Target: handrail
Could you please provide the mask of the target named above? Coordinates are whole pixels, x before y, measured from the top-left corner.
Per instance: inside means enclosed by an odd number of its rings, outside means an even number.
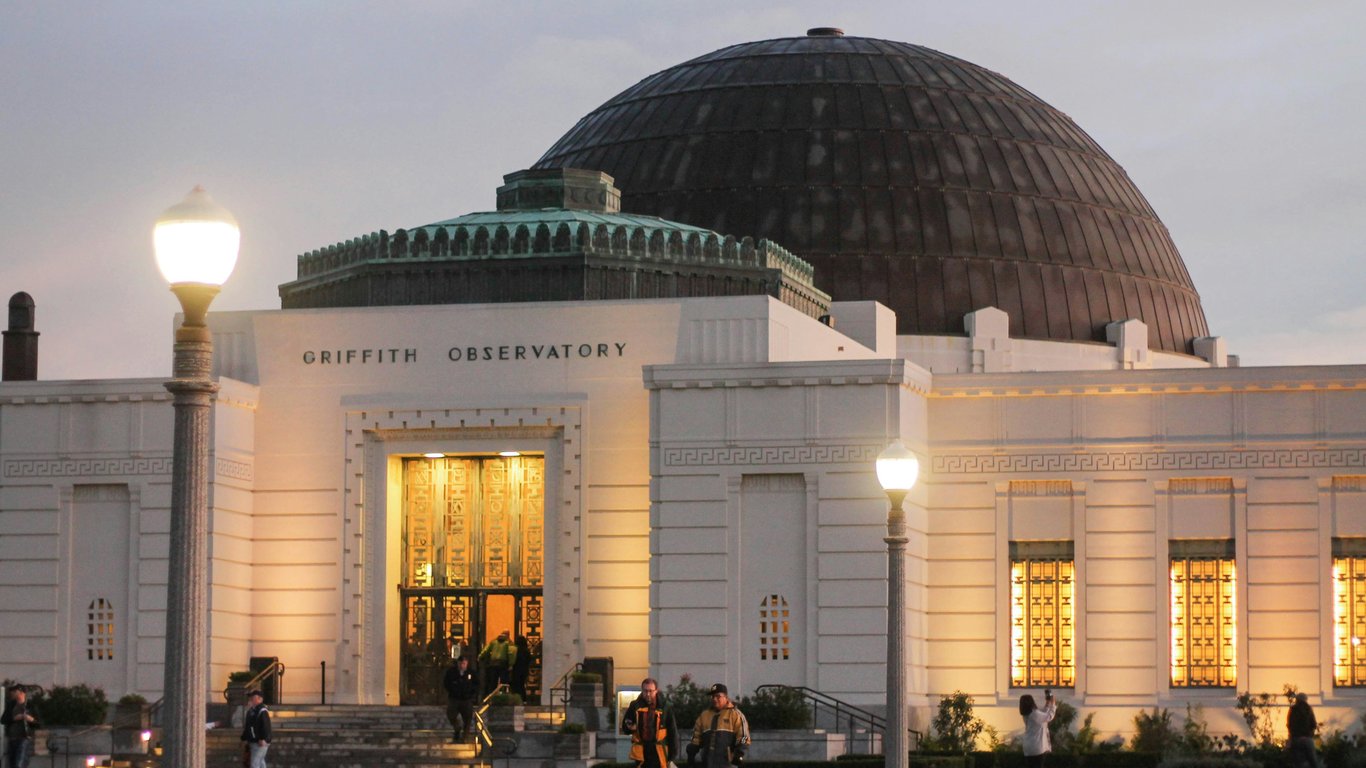
[[[481,752],[486,748],[491,748],[494,742],[483,715],[491,706],[490,702],[495,695],[511,691],[507,683],[500,683],[480,701],[480,705],[474,709],[474,716],[476,744],[480,745],[477,752]]]
[[[582,672],[583,666],[582,662],[577,662],[566,671],[548,690],[550,699],[552,722],[556,705],[562,709],[562,715],[567,716],[567,708],[571,694],[569,681],[573,674]],[[558,700],[555,694],[560,693]]]
[[[805,699],[811,703],[814,726],[822,706],[826,707],[835,719],[837,732],[840,728],[841,722],[847,723],[849,737],[846,741],[846,754],[851,750],[856,725],[865,725],[869,731],[885,735],[886,729],[886,718],[822,692],[803,686],[791,686],[776,684],[759,685],[755,690],[756,694],[765,689],[797,691]],[[908,728],[907,732],[912,736],[911,750],[918,750],[923,734],[917,730]]]
[[[225,701],[230,701],[229,692],[233,687],[239,686],[249,691],[259,687],[261,683],[266,677],[275,672],[277,667],[280,678],[284,676],[286,668],[282,662],[275,660],[265,667],[250,679],[244,683],[229,683],[222,692]],[[282,693],[282,686],[276,691],[277,697]]]

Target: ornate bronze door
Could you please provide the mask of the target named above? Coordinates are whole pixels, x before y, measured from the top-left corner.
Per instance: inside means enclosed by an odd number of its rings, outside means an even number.
[[[539,699],[541,677],[544,459],[538,456],[411,458],[404,460],[403,527],[403,580],[399,586],[402,609],[400,683],[400,704],[439,704],[446,700],[440,681],[454,654],[462,653],[476,660],[481,647],[504,630],[527,639],[532,661],[525,688],[528,700]]]

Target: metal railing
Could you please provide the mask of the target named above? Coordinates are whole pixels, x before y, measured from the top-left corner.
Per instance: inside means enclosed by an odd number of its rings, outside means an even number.
[[[571,667],[549,688],[549,701],[551,709],[552,723],[557,706],[563,721],[567,716],[567,706],[571,696],[570,681],[573,675],[582,671],[584,666],[581,662],[577,662]]]
[[[222,692],[225,701],[231,702],[230,691],[234,688],[239,688],[245,691],[249,691],[259,687],[266,678],[278,672],[279,683],[275,691],[277,699],[283,699],[283,689],[282,680],[287,667],[281,662],[277,660],[263,668],[247,681],[243,683],[230,682]]]
[[[486,750],[492,750],[495,745],[495,740],[487,725],[484,715],[491,706],[491,700],[497,695],[510,692],[509,686],[504,683],[500,683],[485,697],[481,701],[474,711],[474,718],[476,745],[476,754],[481,754]],[[518,745],[514,739],[504,739],[500,749],[496,750],[500,755],[506,757],[514,754]]]
[[[791,686],[770,684],[758,686],[755,693],[767,690],[786,690],[798,692],[812,708],[812,727],[818,727],[822,720],[822,713],[834,721],[833,731],[846,733],[846,755],[850,752],[861,728],[869,734],[877,734],[885,737],[886,718],[819,691],[803,686]],[[915,729],[908,729],[911,751],[918,751],[923,734]]]
[[[109,726],[115,731],[128,728],[132,726],[142,727],[142,711],[129,716],[119,717],[117,713],[108,724],[103,723],[92,725],[80,730],[62,734],[49,734],[46,744],[52,762],[55,766],[57,755],[64,755],[63,766],[70,766],[71,754],[70,745],[73,740],[99,729]],[[146,711],[148,719],[148,731],[161,727],[159,722],[164,702],[164,696],[148,705]],[[148,761],[152,761],[151,752],[153,746],[149,743],[145,743],[148,753]],[[42,689],[38,686],[26,686],[26,690]]]

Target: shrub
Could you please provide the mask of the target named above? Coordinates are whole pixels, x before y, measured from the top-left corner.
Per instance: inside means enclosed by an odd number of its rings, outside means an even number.
[[[672,706],[677,724],[681,731],[690,731],[699,715],[711,705],[708,693],[694,683],[690,675],[684,674],[677,685],[670,685],[665,688],[664,695],[667,702]]]
[[[582,734],[586,732],[585,725],[581,723],[569,722],[559,726],[558,733],[567,735]]]
[[[807,704],[801,693],[793,689],[785,688],[769,688],[755,692],[753,696],[741,698],[739,705],[749,723],[752,730],[803,729],[810,725],[811,719]]]
[[[1157,768],[1263,768],[1262,764],[1255,760],[1245,758],[1222,756],[1178,756],[1165,759],[1158,764]]]
[[[138,693],[127,693],[118,700],[116,706],[123,708],[127,708],[142,707],[147,705],[147,699]]]
[[[960,691],[956,691],[952,694],[943,696],[939,704],[937,713],[931,722],[935,736],[927,740],[926,747],[930,749],[967,754],[974,749],[977,739],[985,727],[985,723],[979,718],[973,716],[973,697]]]
[[[1133,751],[1165,754],[1175,751],[1181,742],[1181,735],[1172,724],[1172,715],[1167,709],[1154,707],[1151,715],[1142,709],[1134,718],[1135,732],[1130,741],[1130,747]]]
[[[83,726],[103,724],[108,708],[108,701],[102,688],[92,688],[83,684],[73,686],[55,686],[50,690],[40,695],[34,696],[31,700],[40,722],[47,726]]]
[[[1268,748],[1275,746],[1276,697],[1269,693],[1252,694],[1249,690],[1239,694],[1236,700],[1236,705],[1248,727],[1255,744],[1260,747]],[[1283,694],[1288,704],[1293,703],[1298,692],[1294,685],[1286,683],[1283,687]]]
[[[1203,755],[1214,751],[1216,743],[1214,738],[1209,735],[1207,725],[1203,717],[1203,706],[1198,704],[1192,705],[1188,703],[1186,707],[1186,718],[1183,724],[1180,745],[1181,751],[1189,755]]]
[[[1048,725],[1051,745],[1056,753],[1087,754],[1097,752],[1099,733],[1093,724],[1094,714],[1088,714],[1083,721],[1082,726],[1074,733],[1072,728],[1079,713],[1073,705],[1059,700],[1054,718]]]
[[[602,675],[598,673],[588,672],[580,672],[571,672],[570,679],[572,683],[588,684],[597,683],[601,683],[603,679]]]
[[[255,676],[250,670],[240,670],[229,673],[228,680],[229,685],[236,683],[245,683],[250,681]]]
[[[519,694],[508,692],[502,692],[492,695],[488,700],[489,706],[514,706],[522,704],[522,698]]]

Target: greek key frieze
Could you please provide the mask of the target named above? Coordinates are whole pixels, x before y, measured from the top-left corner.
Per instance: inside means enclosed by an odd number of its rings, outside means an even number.
[[[667,448],[663,450],[665,466],[769,465],[798,464],[863,463],[871,465],[883,447],[871,445],[806,445],[802,446],[718,447]]]
[[[253,479],[253,466],[249,463],[222,458],[217,458],[215,462],[215,472],[217,476],[249,482]]]
[[[1290,469],[1366,466],[1366,448],[1338,449],[1204,450],[1146,452],[1140,451],[1028,454],[993,454],[979,453],[934,455],[932,462],[933,472],[947,474],[1063,472]]]
[[[11,479],[24,478],[52,478],[170,474],[173,460],[169,457],[151,458],[59,459],[15,459],[4,462],[4,476]]]

